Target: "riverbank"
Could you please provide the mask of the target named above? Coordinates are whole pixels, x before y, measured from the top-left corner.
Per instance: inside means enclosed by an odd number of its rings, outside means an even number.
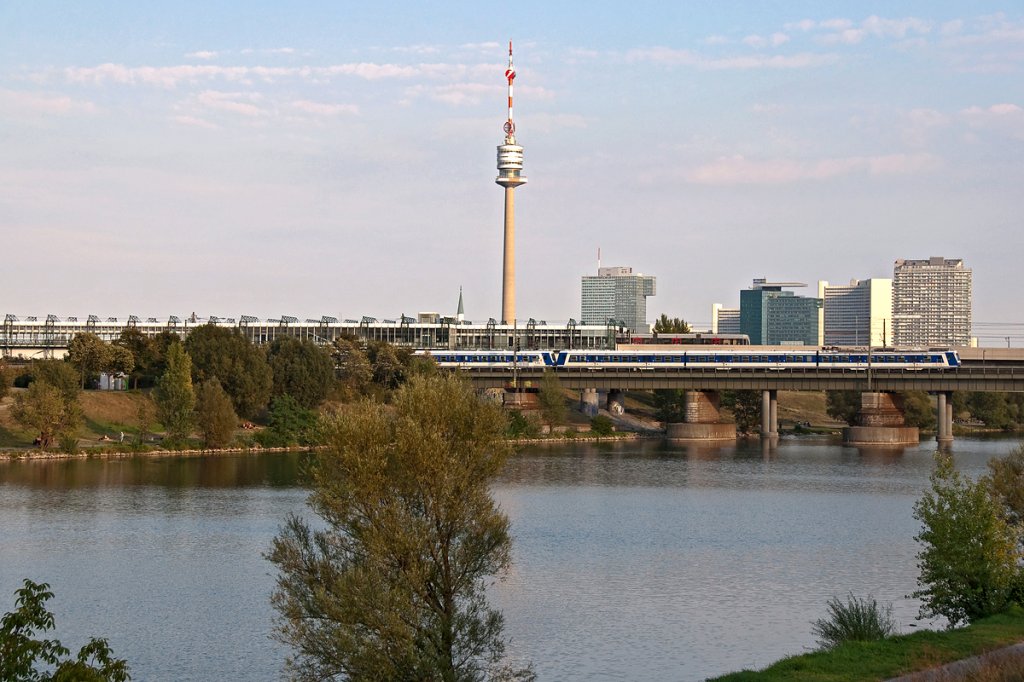
[[[884,680],[927,670],[1004,648],[1024,641],[1024,609],[1015,605],[1007,612],[986,618],[964,628],[941,631],[926,630],[893,637],[877,642],[851,642],[827,651],[821,651],[785,658],[761,671],[743,671],[709,679],[708,682],[771,682],[784,680],[788,682],[813,681],[852,682],[864,680]],[[991,679],[986,677],[954,677],[941,677],[950,682],[961,679]]]

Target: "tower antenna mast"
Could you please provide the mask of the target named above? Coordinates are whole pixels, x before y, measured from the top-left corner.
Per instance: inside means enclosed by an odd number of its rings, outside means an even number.
[[[523,147],[517,144],[515,136],[515,125],[513,115],[513,83],[516,76],[512,55],[512,44],[510,40],[508,66],[505,72],[508,88],[508,107],[507,118],[503,128],[505,134],[504,144],[497,146],[497,163],[498,175],[495,182],[504,188],[504,229],[502,307],[501,320],[503,324],[515,324],[515,256],[514,239],[515,235],[514,212],[514,189],[528,180],[520,175],[523,167]]]

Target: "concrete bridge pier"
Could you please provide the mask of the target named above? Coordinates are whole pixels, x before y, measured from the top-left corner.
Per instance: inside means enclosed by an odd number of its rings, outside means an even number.
[[[761,437],[767,439],[778,438],[779,434],[778,423],[778,413],[777,390],[764,390],[762,394],[761,425]]]
[[[952,443],[954,439],[953,434],[953,417],[952,392],[937,392],[937,399],[936,413],[937,419],[937,431],[936,440],[941,445],[948,445]]]
[[[720,424],[720,397],[717,391],[706,391],[688,390],[684,395],[684,414],[685,422],[666,424],[666,436],[672,441],[701,441],[734,440],[736,436],[735,424]]]
[[[621,415],[625,413],[624,404],[624,392],[620,390],[614,389],[608,391],[607,398],[607,410],[612,414],[617,415]]]
[[[884,392],[866,392],[861,394],[861,408],[857,418],[858,425],[844,428],[843,433],[844,443],[855,445],[899,446],[919,443],[919,428],[905,426],[905,418],[902,404],[896,394]]]
[[[598,390],[593,388],[585,388],[580,390],[580,404],[581,412],[590,417],[598,416],[600,402]]]

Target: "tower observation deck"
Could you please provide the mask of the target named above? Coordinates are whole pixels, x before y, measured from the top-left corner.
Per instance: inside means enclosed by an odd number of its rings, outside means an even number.
[[[505,135],[504,144],[497,146],[497,163],[498,175],[495,182],[505,189],[502,303],[501,323],[506,324],[515,324],[515,254],[514,189],[528,181],[521,174],[523,163],[523,147],[517,144],[515,134],[515,125],[513,115],[513,82],[516,75],[512,58],[512,44],[510,40],[508,67],[505,73],[508,85],[508,116],[503,128]]]

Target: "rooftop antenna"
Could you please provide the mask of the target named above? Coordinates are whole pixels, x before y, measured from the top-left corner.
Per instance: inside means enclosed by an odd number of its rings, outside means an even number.
[[[601,251],[600,247],[598,247],[597,252],[597,263],[598,271],[600,271],[601,267]]]

